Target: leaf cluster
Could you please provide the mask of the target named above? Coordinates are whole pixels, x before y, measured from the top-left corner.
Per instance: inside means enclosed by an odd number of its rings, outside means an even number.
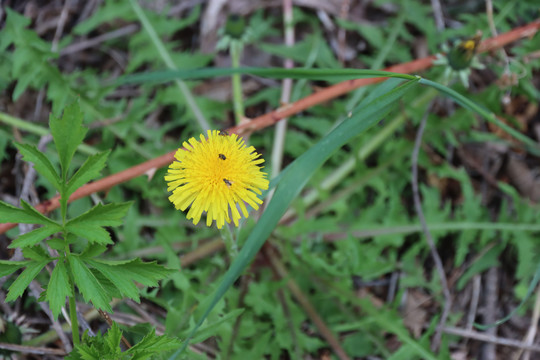
[[[165,336],[157,336],[154,329],[134,346],[123,352],[122,353],[120,345],[122,338],[122,332],[119,326],[114,322],[110,328],[104,335],[98,334],[98,336],[89,336],[87,331],[83,336],[83,343],[75,348],[66,359],[69,360],[142,360],[156,358],[154,357],[172,349],[178,347],[178,340]]]
[[[171,271],[163,268],[154,262],[145,263],[138,259],[122,261],[108,261],[97,258],[106,250],[106,246],[114,244],[106,227],[121,225],[131,203],[98,204],[84,213],[72,219],[67,219],[67,206],[69,197],[82,185],[98,177],[106,162],[108,152],[100,153],[89,157],[77,171],[70,175],[70,164],[77,147],[83,140],[86,130],[82,125],[83,115],[77,102],[67,106],[61,118],[51,115],[50,126],[60,161],[60,169],[56,169],[49,159],[34,146],[26,144],[16,144],[24,159],[33,163],[36,171],[52,183],[60,195],[60,219],[56,220],[46,217],[22,199],[20,208],[0,201],[0,217],[1,221],[41,225],[40,227],[21,235],[10,244],[9,248],[22,248],[25,261],[0,261],[0,276],[6,276],[24,267],[22,272],[10,286],[6,300],[11,302],[21,295],[47,264],[55,265],[41,298],[42,301],[48,301],[55,319],[65,304],[66,297],[75,297],[74,289],[76,285],[86,301],[93,303],[95,307],[111,312],[110,302],[113,297],[121,298],[126,297],[139,301],[139,293],[134,281],[154,288],[159,280],[167,276]],[[46,243],[56,252],[45,252],[42,241],[52,236]],[[85,249],[81,253],[72,252],[74,243]]]

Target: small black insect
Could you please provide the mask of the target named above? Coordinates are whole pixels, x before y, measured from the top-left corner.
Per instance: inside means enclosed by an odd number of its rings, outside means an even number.
[[[228,180],[224,178],[223,180],[228,187],[230,187],[232,185],[231,181]]]
[[[222,160],[226,160],[226,156],[223,154],[219,154],[219,158]]]
[[[218,134],[218,135],[225,136],[229,136],[229,133],[227,131],[221,130],[220,130]]]

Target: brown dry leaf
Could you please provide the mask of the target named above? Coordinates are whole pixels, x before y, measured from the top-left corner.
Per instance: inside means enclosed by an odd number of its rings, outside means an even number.
[[[374,295],[365,288],[363,287],[356,291],[356,296],[359,298],[368,298],[373,305],[377,308],[380,308],[384,306],[384,301],[383,301]]]
[[[495,124],[489,122],[488,125],[489,130],[496,135],[502,139],[503,139],[507,140],[513,144],[518,145],[521,143],[505,131]],[[511,127],[515,128],[515,124],[500,116],[495,115],[496,118],[505,124]],[[518,128],[517,130],[522,131],[524,130]]]
[[[331,360],[332,358],[331,353],[329,351],[325,351],[321,354],[320,359],[321,360]]]
[[[504,108],[506,114],[512,117],[514,119],[508,119],[495,115],[500,121],[514,128],[523,133],[527,132],[529,125],[538,112],[538,105],[532,103],[525,98],[526,97],[517,97],[511,98],[510,102]],[[488,123],[488,129],[501,138],[505,139],[514,144],[518,145],[521,143],[496,125],[492,123]]]
[[[526,132],[529,127],[529,125],[533,120],[533,119],[538,112],[538,104],[531,102],[524,96],[516,96],[518,97],[511,98],[511,100],[504,108],[505,113],[515,118],[519,124],[520,128],[518,129],[523,132]]]
[[[431,297],[416,289],[411,289],[408,294],[403,312],[404,314],[404,324],[412,333],[414,337],[418,339],[421,335],[423,327],[427,321],[427,312],[426,308],[431,302]]]

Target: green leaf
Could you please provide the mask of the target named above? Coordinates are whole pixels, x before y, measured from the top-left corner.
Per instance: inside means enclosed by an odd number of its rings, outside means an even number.
[[[88,259],[85,259],[85,262],[93,267],[111,281],[119,291],[122,296],[126,296],[138,302],[140,301],[139,292],[137,288],[129,275],[125,273],[121,267],[102,263],[101,262]]]
[[[164,335],[162,336],[156,336],[155,329],[148,334],[139,342],[127,351],[125,352],[128,354],[132,354],[134,355],[133,359],[138,359],[138,360],[151,358],[152,355],[161,353],[165,351],[176,349],[179,345],[178,339],[168,337]]]
[[[54,319],[57,319],[62,307],[65,305],[66,297],[69,296],[73,296],[66,265],[64,261],[60,259],[53,270],[51,276],[46,292],[46,298],[49,302],[49,305],[53,314]]]
[[[19,247],[21,248],[35,245],[47,237],[57,232],[62,231],[62,227],[56,224],[48,224],[42,227],[41,227],[22,235],[12,242],[7,248],[15,248]]]
[[[143,262],[140,258],[123,261],[99,260],[93,260],[93,263],[99,263],[117,268],[119,272],[121,271],[125,277],[127,277],[144,285],[154,287],[158,286],[158,281],[177,271],[177,270],[168,269],[156,263],[155,261],[151,262]]]
[[[9,275],[13,273],[22,267],[26,266],[29,262],[30,261],[18,261],[0,260],[0,278]]]
[[[82,222],[84,223],[77,223],[71,224],[66,227],[68,231],[76,235],[86,239],[91,242],[105,245],[108,244],[113,244],[113,242],[108,231],[101,227],[95,225],[89,224]]]
[[[245,309],[235,309],[228,313],[223,316],[220,316],[219,320],[200,328],[193,340],[196,343],[200,343],[217,334],[219,330],[220,325],[227,323],[232,323],[232,320],[235,319],[243,313]]]
[[[70,353],[68,357],[64,358],[67,360],[99,360],[100,358],[100,353],[95,347],[86,345],[87,344],[81,344],[77,346],[76,346],[74,350]]]
[[[37,261],[33,261],[28,263],[25,270],[21,273],[9,288],[8,295],[7,293],[6,301],[12,301],[19,297],[28,287],[30,283],[41,271],[50,261],[50,258],[45,260]]]
[[[88,239],[89,241],[101,244],[113,244],[109,234],[102,226],[113,226],[120,225],[132,202],[123,203],[103,205],[99,204],[83,214],[74,219],[70,220],[66,225],[67,230],[81,237]]]
[[[56,224],[54,221],[48,218],[39,212],[23,200],[21,199],[22,208],[18,208],[4,202],[0,201],[0,215],[1,223],[10,223],[8,222],[16,223],[39,224],[45,225],[50,224]]]
[[[32,145],[17,143],[14,144],[22,155],[25,161],[32,162],[36,171],[41,175],[47,179],[57,190],[61,190],[61,180],[56,170],[48,158],[34,146]]]
[[[105,288],[78,256],[73,255],[69,255],[68,259],[74,278],[75,283],[83,295],[86,302],[91,301],[96,308],[104,310],[108,312],[112,312],[112,309],[109,303],[112,299],[111,295],[107,292]]]
[[[419,82],[419,77],[414,80],[409,81],[364,106],[355,109],[351,117],[344,121],[336,128],[287,167],[280,176],[281,180],[275,191],[274,195],[261,217],[253,229],[241,250],[222,279],[214,293],[205,299],[200,307],[204,312],[181,349],[170,358],[176,359],[184,349],[214,307],[249,264],[274,229],[293,200],[300,192],[307,182],[315,172],[334,152],[353,138],[375,124],[393,108],[393,104]]]
[[[31,259],[37,261],[41,261],[46,260],[51,261],[53,260],[43,248],[38,245],[31,247],[25,247],[22,251],[25,258]]]
[[[66,241],[62,239],[58,238],[53,238],[47,241],[48,246],[55,250],[59,251],[64,250],[66,243]]]
[[[62,179],[67,179],[67,173],[72,158],[78,145],[81,144],[87,131],[87,129],[82,126],[83,114],[77,101],[65,107],[62,118],[58,118],[51,114],[49,124],[54,141],[59,155],[62,171]]]
[[[133,202],[125,202],[123,203],[117,203],[104,205],[100,204],[97,205],[88,211],[77,217],[69,221],[67,225],[83,222],[97,226],[116,226],[122,224],[122,219],[125,215]]]
[[[113,322],[111,327],[107,332],[104,337],[105,343],[106,341],[107,346],[111,351],[112,352],[120,347],[120,343],[122,338],[122,332],[116,322]]]
[[[96,257],[100,255],[107,250],[107,247],[103,245],[97,244],[88,244],[88,245],[84,250],[79,256],[82,258],[92,258]]]
[[[111,151],[107,151],[88,157],[84,163],[78,170],[71,178],[67,184],[66,197],[68,197],[76,190],[87,182],[96,178],[99,176],[101,171],[104,167],[108,156]]]
[[[114,283],[112,282],[100,272],[94,268],[90,268],[90,270],[95,277],[100,283],[112,298],[122,299],[122,295]]]
[[[158,281],[166,277],[175,271],[163,267],[155,262],[146,263],[138,259],[122,261],[114,261],[91,259],[84,259],[85,262],[106,277],[119,291],[121,296],[126,296],[139,302],[139,291],[133,282],[135,281],[147,286],[158,286]]]

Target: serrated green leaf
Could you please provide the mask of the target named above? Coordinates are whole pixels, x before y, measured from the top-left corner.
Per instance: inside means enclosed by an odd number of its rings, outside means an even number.
[[[34,146],[26,144],[15,143],[15,145],[21,154],[22,154],[25,161],[32,162],[36,171],[41,175],[47,179],[57,190],[61,190],[61,180],[56,170],[48,158]]]
[[[66,226],[66,229],[71,232],[92,242],[102,244],[113,244],[109,233],[101,226],[111,226],[120,225],[132,202],[123,203],[103,205],[99,204],[80,216],[69,221]]]
[[[121,296],[126,296],[138,302],[140,301],[139,292],[128,272],[127,274],[120,266],[116,266],[107,264],[101,262],[88,259],[84,259],[86,263],[93,267],[113,283],[115,287],[119,290]]]
[[[119,347],[120,347],[120,343],[122,336],[122,332],[116,322],[113,322],[111,327],[107,332],[104,337],[104,339],[108,347],[111,351],[111,352],[118,351]]]
[[[19,247],[21,248],[35,245],[47,237],[53,234],[62,230],[62,227],[56,224],[48,224],[42,227],[41,227],[22,235],[12,242],[7,248],[15,248]]]
[[[39,224],[43,225],[52,224],[56,224],[54,221],[48,218],[36,210],[28,204],[25,201],[21,199],[21,204],[24,208],[18,208],[4,202],[0,201],[0,218],[2,223],[7,223],[11,222],[16,223]]]
[[[62,171],[62,178],[66,179],[69,166],[72,158],[78,145],[81,144],[87,131],[87,129],[82,126],[83,114],[80,109],[78,102],[74,102],[66,107],[61,118],[58,118],[51,114],[49,124],[54,141],[59,155]]]
[[[111,297],[114,298],[121,299],[122,295],[118,289],[113,282],[112,282],[100,272],[94,268],[90,268],[90,270],[95,277],[106,290]]]
[[[88,245],[84,250],[79,256],[82,258],[92,258],[96,257],[101,254],[107,250],[107,247],[103,245],[95,244],[88,244]]]
[[[92,360],[96,360],[100,359],[100,354],[98,350],[93,347],[90,347],[83,344],[84,345],[77,346],[74,352],[76,351],[79,356],[75,358],[76,357],[72,357],[75,359]],[[67,359],[71,359],[71,355],[70,353],[70,358]]]
[[[67,225],[79,223],[81,222],[98,226],[116,226],[122,223],[121,219],[124,217],[132,203],[133,202],[126,202],[122,203],[119,203],[103,205],[99,204],[81,215],[69,221]]]
[[[96,225],[89,224],[82,222],[84,223],[75,223],[69,224],[65,227],[69,232],[86,239],[91,242],[105,245],[108,244],[113,244],[113,242],[108,231],[101,227]]]
[[[235,309],[221,317],[216,321],[206,325],[206,326],[200,328],[197,332],[193,339],[193,341],[197,343],[202,342],[214,335],[218,332],[220,325],[228,322],[231,323],[233,319],[234,319],[241,315],[244,311],[244,309]]]
[[[9,275],[13,273],[22,267],[26,266],[29,262],[30,261],[18,261],[0,260],[0,278]]]
[[[57,319],[62,307],[65,305],[66,297],[69,296],[73,296],[69,281],[69,277],[65,263],[61,260],[59,260],[52,272],[51,277],[46,292],[46,298],[49,302],[49,305],[53,314],[54,319]]]
[[[155,329],[154,329],[149,333],[139,342],[130,349],[125,352],[128,354],[132,354],[134,355],[133,359],[139,359],[137,360],[145,359],[149,358],[153,354],[175,349],[180,345],[178,339],[168,337],[164,335],[158,337],[155,333]]]
[[[154,287],[158,285],[158,281],[177,271],[175,270],[168,269],[156,263],[155,261],[151,262],[144,262],[137,258],[137,259],[122,261],[100,260],[95,259],[94,262],[116,267],[125,276],[144,285]]]
[[[98,280],[95,276],[79,257],[71,254],[68,259],[74,278],[75,283],[83,295],[86,302],[91,301],[96,308],[105,310],[112,313],[112,309],[109,303],[112,299],[111,295],[107,292],[105,288]]]
[[[23,256],[24,254],[25,258],[31,259],[36,261],[40,261],[45,260],[52,261],[52,259],[49,255],[45,250],[45,249],[41,247],[38,245],[30,247],[26,247],[22,250]]]
[[[48,246],[55,250],[59,251],[64,250],[66,243],[63,239],[55,238],[54,238],[47,241]]]
[[[21,273],[9,288],[8,295],[7,293],[6,301],[12,301],[18,298],[28,287],[30,283],[41,271],[49,262],[51,260],[47,259],[48,260],[34,261],[28,263],[25,270]]]
[[[68,197],[76,190],[87,182],[96,178],[99,176],[101,171],[104,167],[108,156],[111,151],[107,151],[88,157],[84,163],[78,170],[71,178],[67,184],[66,197]]]

